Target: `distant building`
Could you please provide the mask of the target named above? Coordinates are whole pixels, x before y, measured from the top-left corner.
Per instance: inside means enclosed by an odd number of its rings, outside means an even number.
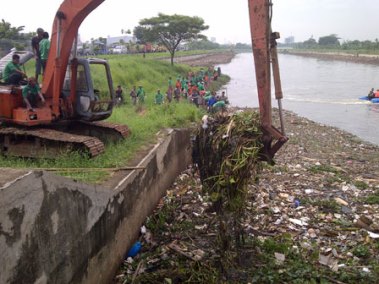
[[[295,43],[295,39],[294,36],[290,36],[290,37],[285,38],[285,44],[290,45],[294,43]]]
[[[136,38],[133,36],[128,35],[124,35],[122,36],[110,37],[109,35],[107,38],[107,46],[110,47],[117,45],[119,45],[120,41],[124,43],[130,43],[128,42],[134,43],[136,42]]]

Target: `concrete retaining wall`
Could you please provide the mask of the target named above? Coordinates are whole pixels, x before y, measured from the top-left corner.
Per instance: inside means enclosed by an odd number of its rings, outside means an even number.
[[[156,206],[156,204],[179,173],[187,167],[191,160],[190,145],[190,134],[188,130],[169,130],[162,136],[160,141],[138,165],[146,169],[132,171],[120,179],[118,184],[112,189],[80,183],[46,172],[37,172],[23,173],[21,178],[0,188],[0,283],[106,283],[110,281],[129,247],[134,243],[143,222]]]

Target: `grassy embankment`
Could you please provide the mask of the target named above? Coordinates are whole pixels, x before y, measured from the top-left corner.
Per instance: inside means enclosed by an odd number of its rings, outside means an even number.
[[[315,49],[307,48],[308,49],[300,48],[289,49],[289,51],[292,51],[308,53],[324,53],[343,54],[350,54],[354,55],[358,54],[377,55],[379,55],[379,50],[373,49],[346,49],[318,48],[313,48]]]
[[[110,168],[127,166],[138,150],[155,141],[155,134],[161,129],[169,127],[185,127],[200,119],[202,111],[184,100],[179,103],[164,104],[159,106],[154,104],[154,99],[157,89],[161,89],[163,94],[167,88],[167,83],[170,76],[175,80],[178,75],[185,76],[191,68],[185,65],[176,65],[172,67],[169,62],[152,60],[159,55],[147,55],[145,59],[140,55],[118,55],[106,56],[111,66],[114,86],[121,85],[124,91],[124,95],[127,103],[123,106],[114,108],[113,115],[107,120],[114,122],[128,125],[131,131],[130,136],[126,140],[116,144],[106,145],[106,152],[93,159],[85,158],[80,153],[65,153],[54,159],[28,159],[0,156],[0,167],[25,168]],[[61,174],[80,180],[93,183],[100,182],[109,176],[109,171],[98,171],[84,170],[79,172],[66,172]],[[147,96],[144,105],[133,106],[130,101],[129,93],[133,85],[142,85],[146,92]],[[211,88],[217,88],[226,83],[228,78],[224,76]],[[31,63],[26,68],[28,74],[33,74],[33,67]],[[94,80],[105,80],[94,74]]]

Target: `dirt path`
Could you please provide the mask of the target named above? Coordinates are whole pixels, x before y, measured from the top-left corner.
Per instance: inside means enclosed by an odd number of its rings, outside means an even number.
[[[175,63],[186,64],[190,66],[197,66],[212,67],[219,64],[225,64],[230,63],[230,62],[233,58],[235,55],[235,53],[231,51],[220,51],[218,52],[214,52],[202,54],[185,56],[177,56],[173,59]],[[164,60],[168,60],[170,59],[166,59]]]

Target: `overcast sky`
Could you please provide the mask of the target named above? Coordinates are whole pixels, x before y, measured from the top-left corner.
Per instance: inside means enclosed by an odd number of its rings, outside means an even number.
[[[83,41],[93,38],[121,35],[121,30],[133,29],[141,19],[155,16],[160,12],[167,14],[178,14],[201,17],[210,28],[204,34],[210,38],[214,37],[218,43],[236,42],[251,43],[250,37],[247,0],[192,0],[188,1],[178,0],[107,0],[86,18],[79,31]],[[281,33],[282,39],[289,36],[294,36],[296,41],[303,41],[313,36],[316,40],[321,36],[336,34],[343,40],[374,40],[379,37],[378,17],[379,7],[379,0],[273,0],[274,6],[273,30]],[[55,13],[63,0],[19,0],[15,2],[2,0],[0,8],[0,19],[10,22],[12,26],[25,26],[24,31],[29,32],[41,27],[50,32]]]

